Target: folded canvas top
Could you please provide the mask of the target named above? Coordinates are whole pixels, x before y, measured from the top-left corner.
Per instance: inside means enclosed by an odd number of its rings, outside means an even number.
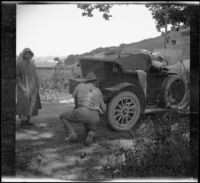
[[[164,49],[157,49],[152,52],[152,56],[153,58],[158,57],[159,57],[166,60],[168,63],[168,65],[172,65],[176,63],[181,60],[182,60],[182,50],[165,49]]]
[[[147,71],[151,64],[151,56],[150,51],[138,48],[126,48],[122,49],[116,48],[108,49],[102,52],[97,54],[84,57],[80,57],[80,60],[81,62],[85,60],[109,62],[113,62],[117,63],[121,65],[123,70],[125,71],[130,70],[140,70]]]

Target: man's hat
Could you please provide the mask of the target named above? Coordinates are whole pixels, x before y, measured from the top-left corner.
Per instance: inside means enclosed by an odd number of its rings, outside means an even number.
[[[89,72],[86,77],[86,81],[88,82],[92,82],[98,80],[100,79],[98,78],[97,78],[95,74],[93,73],[95,72]]]

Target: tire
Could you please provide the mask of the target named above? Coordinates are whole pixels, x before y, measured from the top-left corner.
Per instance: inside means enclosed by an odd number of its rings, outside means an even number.
[[[119,131],[127,131],[135,125],[138,120],[140,116],[141,110],[141,106],[139,98],[133,93],[129,91],[123,91],[112,98],[112,99],[108,106],[108,120],[110,125],[114,130]]]
[[[166,82],[164,86],[164,98],[165,102],[167,101],[167,97],[169,89],[170,90],[172,90],[172,98],[176,99],[174,100],[176,101],[172,103],[171,106],[173,108],[181,107],[187,105],[188,101],[189,90],[187,88],[187,82],[185,78],[179,75],[173,75],[175,76],[171,76]],[[177,84],[174,82],[180,82],[180,85],[177,85],[177,89],[176,87],[174,91],[173,90],[173,85]],[[174,98],[174,96],[179,96],[179,98]],[[179,95],[180,92],[180,97]]]

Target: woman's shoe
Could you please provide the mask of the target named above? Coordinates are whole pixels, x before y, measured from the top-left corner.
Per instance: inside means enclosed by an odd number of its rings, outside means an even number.
[[[21,121],[21,127],[23,128],[31,126],[34,126],[34,124],[27,120],[25,121]]]

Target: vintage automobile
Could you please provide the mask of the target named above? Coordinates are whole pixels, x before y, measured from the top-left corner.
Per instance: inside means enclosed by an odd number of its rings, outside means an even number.
[[[118,55],[101,55],[80,57],[79,62],[82,76],[78,79],[69,79],[69,93],[72,93],[77,84],[86,80],[84,79],[89,72],[94,72],[99,79],[99,87],[102,92],[104,100],[107,104],[108,107],[107,114],[108,121],[112,128],[118,131],[126,131],[133,127],[137,122],[141,114],[165,109],[168,98],[168,91],[171,91],[172,97],[174,99],[172,105],[175,107],[183,105],[185,103],[187,86],[186,80],[181,76],[176,74],[167,72],[167,70],[162,68],[156,68],[152,63],[152,58],[149,52],[141,49],[136,49],[130,53],[121,53]],[[146,81],[147,85],[146,96],[139,79],[138,74],[138,70],[144,71],[146,74]]]

